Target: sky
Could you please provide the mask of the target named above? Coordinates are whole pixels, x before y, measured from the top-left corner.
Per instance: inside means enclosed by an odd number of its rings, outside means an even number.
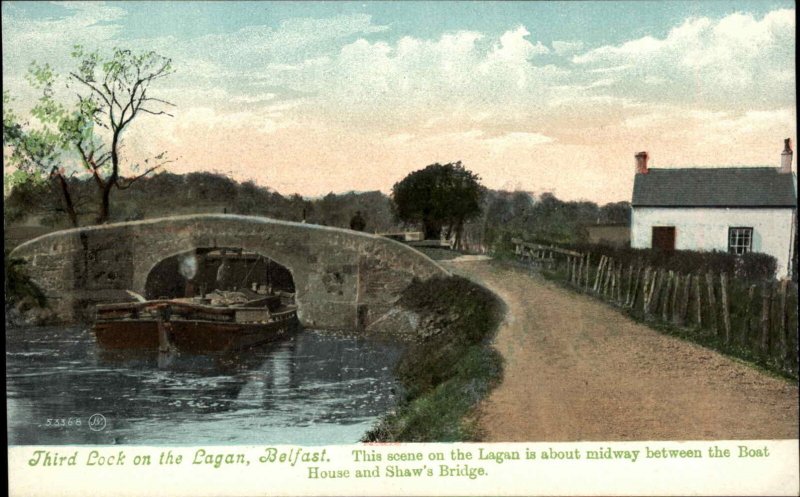
[[[273,2],[2,2],[3,86],[12,96],[15,112],[24,115],[36,96],[24,77],[31,62],[48,63],[64,76],[75,66],[69,54],[76,43],[108,53],[115,47],[154,51],[172,59],[176,72],[153,86],[150,94],[174,103],[173,116],[139,116],[125,133],[123,156],[128,165],[166,150],[174,160],[166,169],[175,173],[208,170],[255,182],[286,194],[317,196],[332,192],[380,190],[387,192],[408,173],[430,164],[460,161],[489,188],[553,193],[565,200],[585,199],[601,203],[631,199],[635,152],[648,151],[652,167],[779,166],[784,137],[796,142],[795,21],[794,1],[704,1],[682,2]],[[67,100],[75,96],[62,77],[57,95]]]

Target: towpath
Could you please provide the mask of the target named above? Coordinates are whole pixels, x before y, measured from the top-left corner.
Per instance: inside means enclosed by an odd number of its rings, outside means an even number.
[[[798,389],[796,384],[769,375],[701,346],[662,334],[632,320],[613,308],[589,297],[577,294],[525,271],[486,261],[445,262],[449,269],[484,285],[500,296],[507,304],[507,315],[496,336],[494,345],[505,359],[504,380],[478,408],[478,417],[486,441],[496,442],[529,441],[760,439],[798,439]]]

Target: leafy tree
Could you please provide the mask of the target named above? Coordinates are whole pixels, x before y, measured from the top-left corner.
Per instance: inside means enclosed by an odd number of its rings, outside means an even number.
[[[69,115],[64,108],[55,103],[52,98],[52,73],[47,66],[43,67],[32,67],[29,79],[43,90],[42,96],[31,112],[38,120],[38,126],[29,126],[21,121],[9,106],[12,100],[8,92],[3,92],[3,146],[10,151],[5,157],[8,165],[16,167],[18,171],[11,175],[17,188],[33,189],[46,175],[60,193],[64,210],[73,226],[78,226],[77,206],[69,187],[63,163],[65,154],[69,148],[68,136],[61,129],[73,126],[69,121],[77,118],[73,115]]]
[[[126,189],[134,182],[170,162],[163,152],[140,163],[129,163],[129,169],[138,173],[126,178],[123,174],[122,138],[132,121],[141,114],[170,115],[163,109],[173,104],[149,94],[151,84],[173,73],[171,60],[151,51],[138,54],[129,50],[115,49],[110,57],[102,57],[99,52],[88,52],[78,45],[72,53],[78,68],[70,73],[67,87],[78,86],[77,98],[70,108],[53,98],[57,76],[49,65],[31,64],[28,81],[42,93],[31,113],[36,123],[21,122],[11,111],[4,111],[4,145],[10,149],[10,163],[23,170],[36,171],[46,174],[60,185],[64,207],[73,225],[78,225],[78,207],[69,188],[66,166],[73,162],[92,177],[98,193],[97,223],[106,223],[110,217],[110,200],[113,189]],[[4,94],[4,104],[11,98]]]
[[[455,234],[455,246],[460,248],[464,222],[479,215],[481,211],[482,188],[479,182],[479,176],[465,169],[460,162],[443,164],[436,163],[411,173],[393,186],[392,196],[396,207],[396,212],[399,219],[406,222],[421,222],[426,238],[439,238],[443,228],[447,227],[447,235]]]
[[[622,202],[608,203],[600,208],[601,221],[605,223],[609,223],[630,224],[631,210],[631,204],[627,201],[620,201]]]
[[[487,190],[484,199],[483,215],[479,226],[467,224],[468,232],[471,232],[473,238],[477,238],[484,247],[491,247],[503,233],[511,232],[516,233],[520,232],[530,216],[533,208],[533,199],[531,195],[525,192],[517,191],[512,192]]]

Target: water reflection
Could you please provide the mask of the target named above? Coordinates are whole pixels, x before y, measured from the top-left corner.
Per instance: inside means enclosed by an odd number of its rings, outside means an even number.
[[[272,443],[327,444],[356,442],[378,417],[394,405],[398,386],[390,373],[402,350],[395,344],[330,336],[306,330],[280,342],[236,353],[161,356],[151,351],[99,351],[90,332],[82,328],[53,328],[49,329],[6,329],[8,435],[10,444],[259,444]],[[108,423],[102,431],[92,431],[87,421],[93,413],[102,413]],[[68,426],[59,426],[64,419]]]

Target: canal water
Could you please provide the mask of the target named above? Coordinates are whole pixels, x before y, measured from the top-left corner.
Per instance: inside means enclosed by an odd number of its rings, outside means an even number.
[[[394,406],[401,390],[391,372],[402,351],[398,344],[329,335],[307,329],[279,342],[236,353],[160,355],[155,351],[127,351],[111,353],[97,348],[92,333],[84,327],[65,328],[6,328],[8,441],[10,445],[111,444],[191,445],[208,444],[293,444],[310,445],[355,443],[386,412]]]

